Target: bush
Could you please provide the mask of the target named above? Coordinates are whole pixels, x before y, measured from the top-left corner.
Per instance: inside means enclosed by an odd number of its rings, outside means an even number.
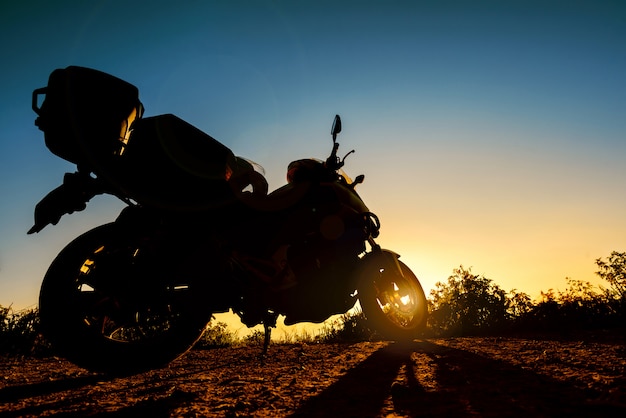
[[[10,306],[6,307],[0,306],[0,353],[4,354],[13,355],[42,354],[46,352],[49,348],[48,344],[42,338],[39,331],[40,324],[38,310],[34,309],[18,311],[14,311]]]
[[[620,324],[623,325],[626,321],[626,252],[621,252],[613,251],[605,262],[601,257],[595,261],[599,269],[596,273],[597,275],[608,282],[610,288],[604,291],[605,295],[608,302],[611,313],[610,322],[616,325]]]
[[[592,283],[566,278],[568,284],[564,292],[556,292],[551,289],[546,292],[541,292],[541,300],[534,304],[530,310],[516,319],[516,329],[522,331],[551,332],[569,332],[577,330],[584,330],[610,328],[621,325],[619,318],[621,314],[619,307],[615,307],[615,299],[605,291],[596,291]]]
[[[461,266],[453,271],[454,274],[449,277],[446,283],[438,282],[430,293],[428,326],[434,335],[469,335],[502,328],[509,323],[511,316],[509,309],[512,305],[519,309],[526,309],[521,302],[526,300],[521,294],[517,294],[518,302],[516,306],[507,297],[506,293],[489,279],[471,273],[471,269],[466,269]]]
[[[352,313],[348,312],[342,315],[337,319],[327,324],[324,328],[322,332],[316,339],[320,342],[327,343],[365,341],[380,339],[380,335],[368,327],[366,319],[362,311],[359,310]]]
[[[471,269],[465,269],[461,266],[453,271],[446,283],[438,282],[429,299],[429,334],[437,336],[457,336],[511,331],[526,332],[561,332],[619,327],[624,325],[624,309],[626,298],[624,294],[626,283],[626,253],[613,252],[606,262],[601,259],[595,260],[600,269],[597,274],[609,282],[611,288],[607,290],[600,288],[598,292],[591,283],[583,281],[566,278],[567,286],[564,292],[556,292],[551,289],[541,293],[540,301],[533,302],[527,294],[513,290],[507,293],[489,279],[471,273]]]
[[[194,348],[199,349],[205,349],[229,347],[239,344],[239,340],[235,331],[229,331],[226,323],[222,322],[217,322],[213,324],[211,320],[208,325],[200,340],[195,344]]]
[[[596,260],[596,264],[600,270],[595,273],[608,282],[611,287],[609,295],[617,299],[625,300],[626,296],[626,252],[619,252],[613,251],[605,262],[601,257]]]

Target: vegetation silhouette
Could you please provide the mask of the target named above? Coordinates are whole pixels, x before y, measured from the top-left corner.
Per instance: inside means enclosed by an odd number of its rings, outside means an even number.
[[[0,306],[0,354],[19,355],[27,355],[40,354],[49,352],[49,345],[41,336],[39,330],[40,323],[37,309],[29,309],[18,311],[14,311],[11,306],[6,307]]]
[[[588,282],[566,278],[567,286],[564,291],[547,290],[541,292],[539,300],[534,301],[525,293],[516,290],[506,291],[486,277],[472,273],[471,268],[457,267],[446,282],[437,282],[429,297],[429,315],[427,331],[417,337],[443,337],[481,335],[495,335],[509,333],[556,333],[563,337],[580,330],[596,330],[622,328],[625,322],[626,290],[626,252],[613,251],[606,259],[598,258],[595,262],[598,268],[597,275],[608,283],[609,287],[596,287]],[[10,307],[0,307],[0,355],[50,355],[50,345],[40,336],[38,310],[34,309],[15,311]],[[306,333],[299,335],[290,335],[278,343],[304,342],[350,342],[381,339],[380,335],[368,328],[363,312],[346,313],[328,325],[317,335]],[[242,345],[259,344],[260,336],[254,333],[242,339],[222,322],[212,322],[195,348],[204,349]]]
[[[626,253],[613,251],[606,262],[601,257],[595,261],[599,269],[596,274],[609,283],[609,288],[600,287],[597,291],[590,282],[566,278],[567,284],[565,291],[557,291],[550,289],[542,292],[539,301],[532,301],[528,294],[514,290],[506,292],[491,280],[474,274],[461,266],[455,270],[445,283],[438,282],[429,299],[429,315],[428,332],[433,336],[456,336],[494,334],[506,332],[548,332],[564,334],[578,330],[584,330],[623,327],[624,319],[626,276]]]

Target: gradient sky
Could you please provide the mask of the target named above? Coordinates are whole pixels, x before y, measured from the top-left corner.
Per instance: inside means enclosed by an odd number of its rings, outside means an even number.
[[[565,290],[566,277],[597,283],[595,259],[626,248],[626,3],[622,1],[502,1],[498,2],[402,1],[27,1],[1,2],[0,15],[0,305],[21,308],[36,305],[41,280],[52,259],[70,240],[92,227],[114,219],[123,205],[112,197],[95,197],[83,212],[64,217],[59,224],[27,237],[36,203],[75,168],[47,151],[31,108],[31,90],[46,85],[50,71],[70,65],[89,66],[112,74],[138,86],[148,116],[172,112],[264,167],[272,190],[284,184],[287,164],[294,159],[309,157],[325,158],[331,149],[330,126],[336,112],[343,117],[342,151],[356,150],[344,167],[350,175],[366,174],[365,182],[357,190],[383,223],[379,243],[402,254],[428,291],[462,265],[491,279],[506,290],[517,289],[534,296],[549,288]]]

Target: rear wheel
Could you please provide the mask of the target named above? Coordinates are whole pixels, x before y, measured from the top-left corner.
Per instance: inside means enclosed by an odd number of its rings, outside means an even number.
[[[400,271],[396,268],[385,267],[384,257],[378,257],[367,261],[369,265],[363,272],[358,289],[359,300],[364,314],[370,326],[387,338],[399,341],[405,341],[415,339],[425,328],[428,310],[426,298],[420,282],[410,269],[402,261],[397,261]],[[397,257],[390,253],[384,255],[390,257]]]
[[[116,224],[107,224],[87,232],[70,243],[56,258],[47,272],[41,288],[39,303],[43,334],[64,357],[78,365],[93,371],[121,374],[132,373],[163,366],[186,352],[202,334],[210,314],[198,312],[194,284],[175,273],[177,269],[169,267],[162,256],[155,255],[154,242],[144,235],[130,233]]]

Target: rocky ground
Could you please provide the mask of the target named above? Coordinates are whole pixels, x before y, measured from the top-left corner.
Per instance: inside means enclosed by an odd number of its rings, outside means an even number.
[[[273,345],[265,359],[260,360],[260,347],[238,347],[190,352],[165,368],[127,377],[114,378],[88,372],[58,358],[0,358],[0,417],[62,416],[231,417],[239,416],[278,417],[286,416],[363,417],[467,416],[512,417],[597,417],[626,416],[626,340],[622,334],[596,333],[573,339],[538,338],[463,338],[418,340],[410,344],[383,342],[364,342],[352,344],[303,344]]]

